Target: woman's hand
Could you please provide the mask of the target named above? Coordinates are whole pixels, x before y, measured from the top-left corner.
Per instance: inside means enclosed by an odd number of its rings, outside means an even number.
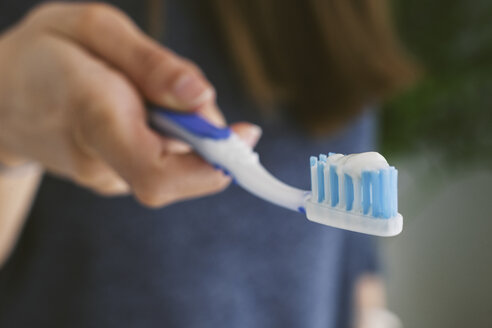
[[[66,177],[103,194],[119,194],[131,191],[143,203],[150,206],[160,206],[183,199],[220,191],[228,184],[229,179],[209,165],[179,142],[156,134],[147,126],[144,99],[161,106],[186,111],[199,110],[208,120],[223,125],[222,117],[216,106],[214,89],[195,65],[155,43],[141,32],[124,14],[110,6],[99,4],[48,4],[34,9],[25,19],[0,37],[0,160],[11,162],[32,161],[39,162],[50,172]],[[237,132],[253,145],[259,137],[259,128],[246,124],[236,126]]]

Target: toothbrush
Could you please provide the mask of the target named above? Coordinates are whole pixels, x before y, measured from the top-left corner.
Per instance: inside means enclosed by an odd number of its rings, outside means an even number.
[[[403,221],[402,216],[397,211],[397,169],[388,165],[383,156],[374,152],[346,155],[331,153],[310,158],[311,182],[311,191],[291,187],[275,178],[260,163],[258,154],[247,145],[228,127],[216,127],[196,114],[182,114],[158,108],[150,109],[149,117],[151,126],[160,133],[174,136],[188,143],[206,160],[218,169],[231,176],[238,185],[255,195],[279,206],[305,214],[310,221],[338,228],[379,236],[394,236],[402,231]]]

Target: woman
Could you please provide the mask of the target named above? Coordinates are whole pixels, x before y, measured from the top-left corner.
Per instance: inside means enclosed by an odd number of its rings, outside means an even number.
[[[144,103],[148,102],[182,111],[197,111],[216,124],[225,124],[218,107],[230,121],[245,120],[261,124],[265,133],[257,149],[265,166],[289,184],[306,188],[309,183],[307,161],[310,154],[329,151],[352,153],[369,150],[375,146],[375,114],[367,107],[406,82],[411,74],[405,58],[401,55],[385,20],[384,3],[333,0],[324,2],[226,1],[215,0],[205,4],[198,1],[166,1],[165,12],[158,1],[148,1],[148,13],[136,2],[116,2],[138,22],[148,19],[155,35],[165,30],[164,48],[143,35],[123,13],[101,4],[54,4],[38,7],[0,37],[0,162],[4,163],[0,183],[2,229],[0,237],[4,258],[12,251],[0,272],[0,327],[57,326],[286,327],[343,327],[350,324],[351,304],[356,302],[359,326],[378,315],[385,315],[380,282],[372,276],[377,268],[369,237],[312,224],[298,215],[266,203],[231,185],[225,193],[195,199],[223,189],[230,181],[188,150],[185,144],[156,135],[145,123]],[[261,132],[256,126],[244,123],[232,126],[253,147]],[[22,230],[25,215],[40,175],[40,166],[46,172]],[[32,4],[24,3],[22,8],[1,10],[3,17],[9,10],[15,18]],[[103,197],[132,193],[140,203],[159,208],[151,211],[129,197]],[[216,106],[215,92],[220,95]],[[180,56],[192,59],[196,65]]]

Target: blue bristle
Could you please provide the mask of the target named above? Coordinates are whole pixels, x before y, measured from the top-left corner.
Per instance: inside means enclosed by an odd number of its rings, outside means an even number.
[[[311,156],[310,159],[310,165],[311,167],[315,166],[317,162],[317,158],[315,156]]]
[[[345,174],[344,177],[345,184],[346,202],[346,210],[348,211],[352,210],[354,197],[354,187],[352,178],[347,174]]]
[[[319,160],[323,162],[326,162],[327,158],[328,157],[324,154],[320,154],[319,156]]]
[[[398,171],[393,167],[390,167],[390,187],[391,207],[391,215],[392,217],[396,215],[398,210],[397,205],[397,175]]]
[[[388,169],[389,173],[389,210],[391,218],[393,215],[394,217],[394,202],[395,196],[394,191],[395,191],[393,186],[394,184],[394,172],[393,174],[394,167],[391,167]]]
[[[328,156],[332,156],[333,155],[337,153],[330,152],[329,151]]]
[[[375,171],[371,171],[373,172],[370,172],[371,176],[372,192],[372,215],[375,217],[379,217],[381,213],[381,186],[380,181],[379,172]]]
[[[317,171],[318,179],[318,202],[322,202],[324,199],[324,177],[323,170],[326,162],[324,162],[320,160],[321,161],[318,161]]]
[[[336,206],[338,203],[339,199],[338,180],[338,176],[336,172],[336,168],[333,164],[332,166],[331,164],[329,173],[330,177],[330,182],[331,202],[331,206]]]
[[[371,185],[370,186],[371,178],[371,173],[368,171],[363,171],[362,174],[362,202],[363,214],[368,214],[371,203],[370,195],[370,191]]]
[[[389,169],[382,169],[381,171],[380,169],[381,191],[381,216],[384,218],[390,218],[391,216],[391,198],[390,191],[391,193],[390,186],[390,174]]]

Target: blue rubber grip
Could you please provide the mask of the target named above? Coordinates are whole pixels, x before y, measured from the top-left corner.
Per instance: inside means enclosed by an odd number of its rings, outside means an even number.
[[[185,114],[173,112],[164,109],[158,108],[154,108],[155,111],[169,120],[173,121],[177,125],[189,132],[197,136],[201,137],[214,139],[218,140],[223,139],[227,139],[231,134],[231,130],[227,127],[221,128],[213,125],[198,115],[196,114]]]

